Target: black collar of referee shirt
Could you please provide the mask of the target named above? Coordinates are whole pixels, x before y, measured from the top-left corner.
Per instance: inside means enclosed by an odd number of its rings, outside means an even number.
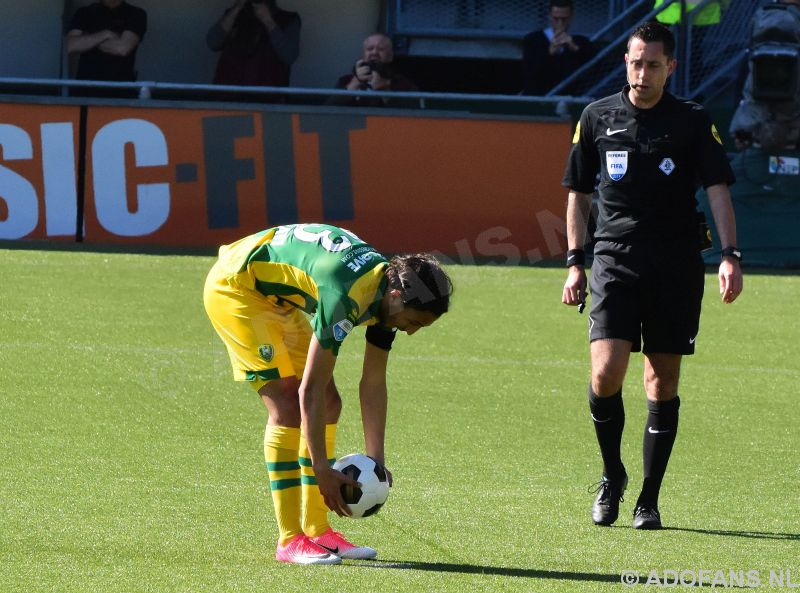
[[[625,108],[630,110],[634,114],[656,114],[667,108],[671,104],[675,102],[676,98],[665,89],[660,100],[653,107],[646,109],[642,109],[635,106],[631,101],[629,96],[629,92],[631,88],[630,84],[626,84],[623,88],[620,94],[622,103]]]

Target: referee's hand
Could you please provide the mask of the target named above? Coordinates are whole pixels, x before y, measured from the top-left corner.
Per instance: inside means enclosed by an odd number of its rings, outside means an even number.
[[[720,264],[718,276],[720,292],[723,303],[729,304],[736,300],[743,290],[743,277],[740,264],[735,258],[725,257]]]
[[[587,282],[586,274],[583,266],[579,265],[574,265],[569,268],[568,277],[565,283],[562,294],[562,303],[572,306],[577,306],[585,303]]]

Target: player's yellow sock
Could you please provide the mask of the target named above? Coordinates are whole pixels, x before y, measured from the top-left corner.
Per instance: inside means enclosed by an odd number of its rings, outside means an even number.
[[[264,440],[264,451],[272,498],[279,531],[279,545],[284,546],[302,531],[300,519],[301,513],[301,500],[300,469],[298,461],[298,454],[300,438],[300,428],[267,425]]]
[[[310,537],[316,537],[323,534],[330,526],[328,519],[328,509],[320,492],[311,465],[311,458],[305,437],[301,435],[300,446],[300,459],[302,487],[302,504],[303,508],[302,525],[304,533]],[[334,455],[337,424],[327,424],[325,431],[326,450],[328,459],[331,465],[334,461]]]

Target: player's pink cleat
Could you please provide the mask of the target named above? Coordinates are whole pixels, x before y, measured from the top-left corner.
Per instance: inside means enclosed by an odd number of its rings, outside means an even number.
[[[373,559],[377,557],[377,551],[373,548],[362,546],[363,547],[356,546],[345,539],[342,534],[330,528],[320,536],[310,539],[313,543],[334,554],[344,559]]]
[[[311,539],[303,534],[299,534],[294,538],[285,546],[278,545],[275,556],[278,561],[290,563],[307,565],[326,564],[339,564],[343,561],[338,555],[334,554],[312,542]]]

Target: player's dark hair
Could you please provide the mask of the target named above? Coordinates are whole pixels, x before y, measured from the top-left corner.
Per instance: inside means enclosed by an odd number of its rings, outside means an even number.
[[[396,289],[400,291],[404,306],[423,311],[428,311],[438,317],[447,312],[449,308],[449,303],[453,290],[452,282],[437,259],[430,254],[420,254],[395,256],[391,260],[385,272],[389,289]]]
[[[673,58],[675,50],[675,39],[673,34],[669,28],[662,24],[656,21],[649,21],[638,26],[630,35],[627,44],[627,49],[629,50],[633,39],[637,38],[646,43],[655,42],[662,42],[664,53],[669,59]]]

